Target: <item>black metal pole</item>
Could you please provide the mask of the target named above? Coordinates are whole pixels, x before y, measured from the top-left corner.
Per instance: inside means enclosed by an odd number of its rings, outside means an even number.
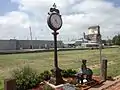
[[[58,34],[55,30],[53,34],[54,36],[54,64],[55,68],[58,68],[58,63],[57,50],[57,34]]]
[[[59,33],[54,30],[54,32],[52,33],[54,36],[54,64],[55,70],[54,68],[56,82],[56,85],[63,84],[64,82],[61,75],[61,71],[58,66],[58,62],[57,51],[57,36]]]

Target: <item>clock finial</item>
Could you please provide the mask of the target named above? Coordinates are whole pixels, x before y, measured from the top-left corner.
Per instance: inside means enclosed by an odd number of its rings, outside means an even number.
[[[53,6],[55,9],[57,7],[55,3],[54,2]]]

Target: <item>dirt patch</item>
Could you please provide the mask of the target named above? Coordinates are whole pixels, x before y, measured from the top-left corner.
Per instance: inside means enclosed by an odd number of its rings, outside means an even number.
[[[87,66],[92,69],[99,68],[100,66],[100,64],[95,64],[97,65]],[[115,64],[115,62],[111,61],[110,62],[109,60],[108,65]]]

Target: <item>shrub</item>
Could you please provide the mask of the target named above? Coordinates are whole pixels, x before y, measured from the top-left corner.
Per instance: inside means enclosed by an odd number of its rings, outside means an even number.
[[[66,70],[62,70],[61,75],[64,77],[70,77],[74,76],[77,72],[77,71],[72,69],[68,69]]]
[[[47,80],[45,81],[50,80],[51,74],[49,71],[44,71],[44,72],[40,74],[40,78],[43,80]]]
[[[16,80],[16,82],[17,86],[16,84],[17,90],[27,90],[32,88],[38,85],[41,81],[40,75],[37,74],[35,70],[31,69],[28,65],[27,67],[23,67],[22,69],[17,69],[13,71],[12,75]]]

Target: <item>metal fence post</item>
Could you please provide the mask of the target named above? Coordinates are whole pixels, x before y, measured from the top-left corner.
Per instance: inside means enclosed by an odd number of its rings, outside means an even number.
[[[101,79],[104,81],[106,81],[107,77],[107,60],[105,59],[103,59],[101,63],[102,71],[102,72],[101,76],[102,74]]]

